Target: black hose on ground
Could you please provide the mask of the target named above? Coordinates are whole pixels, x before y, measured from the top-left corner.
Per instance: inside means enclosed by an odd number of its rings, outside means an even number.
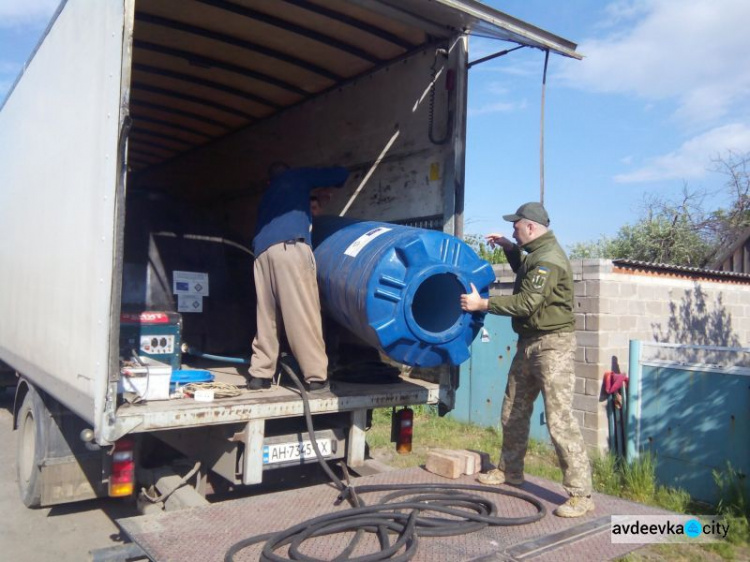
[[[279,532],[263,534],[241,540],[230,547],[225,556],[225,562],[234,562],[234,556],[245,548],[266,541],[260,558],[261,562],[282,562],[292,560],[308,562],[324,562],[301,552],[306,540],[342,533],[356,533],[349,543],[334,559],[361,562],[405,562],[412,559],[417,552],[419,537],[459,535],[478,531],[488,526],[508,526],[528,524],[542,519],[546,514],[546,507],[537,499],[523,493],[491,486],[452,484],[411,484],[351,486],[343,483],[332,471],[322,456],[316,442],[307,393],[295,372],[293,358],[286,356],[279,362],[301,393],[307,430],[318,461],[340,493],[336,504],[346,499],[352,505],[351,509],[316,517]],[[498,517],[496,503],[476,493],[496,494],[520,499],[534,506],[538,511],[533,515],[515,518]],[[366,532],[377,535],[380,551],[371,554],[349,558]],[[362,494],[391,492],[380,499],[378,504],[367,506],[361,499]],[[288,546],[287,557],[276,552]],[[396,535],[396,540],[391,542],[390,535]]]

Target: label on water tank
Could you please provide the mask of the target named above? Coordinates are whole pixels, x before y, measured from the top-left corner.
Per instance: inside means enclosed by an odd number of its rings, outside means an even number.
[[[344,252],[345,255],[352,257],[356,257],[364,247],[377,237],[393,229],[390,228],[382,227],[378,227],[369,231],[362,235],[349,245]]]

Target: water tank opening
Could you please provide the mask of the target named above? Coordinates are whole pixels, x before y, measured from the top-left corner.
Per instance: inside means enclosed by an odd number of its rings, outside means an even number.
[[[417,324],[426,331],[436,333],[444,332],[452,327],[461,318],[462,312],[460,305],[460,295],[465,292],[464,286],[455,275],[448,273],[444,273],[431,276],[424,280],[415,293],[412,308],[412,314]]]

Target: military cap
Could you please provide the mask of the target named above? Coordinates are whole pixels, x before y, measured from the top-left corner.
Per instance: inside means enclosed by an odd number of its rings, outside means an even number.
[[[510,222],[515,222],[521,219],[527,219],[547,227],[550,223],[549,215],[542,204],[537,202],[529,202],[520,206],[514,214],[504,215],[503,219]]]

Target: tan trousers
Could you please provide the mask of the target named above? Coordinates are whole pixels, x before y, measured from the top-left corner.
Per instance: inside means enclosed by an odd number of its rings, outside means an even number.
[[[282,242],[268,248],[254,261],[254,273],[257,298],[257,332],[252,345],[253,352],[249,374],[258,378],[272,378],[276,371],[280,348],[281,329],[285,332],[292,354],[297,360],[302,370],[306,382],[323,381],[327,379],[328,360],[322,334],[322,322],[314,256],[311,248],[303,242],[287,243]]]
[[[573,394],[575,381],[574,362],[576,343],[575,332],[563,332],[519,339],[517,351],[510,368],[502,409],[503,441],[499,468],[513,477],[523,475],[525,455],[527,451],[533,405],[540,391],[543,396],[548,428],[563,474],[563,486],[570,496],[589,496],[592,490],[591,468],[578,422],[572,415]]]

